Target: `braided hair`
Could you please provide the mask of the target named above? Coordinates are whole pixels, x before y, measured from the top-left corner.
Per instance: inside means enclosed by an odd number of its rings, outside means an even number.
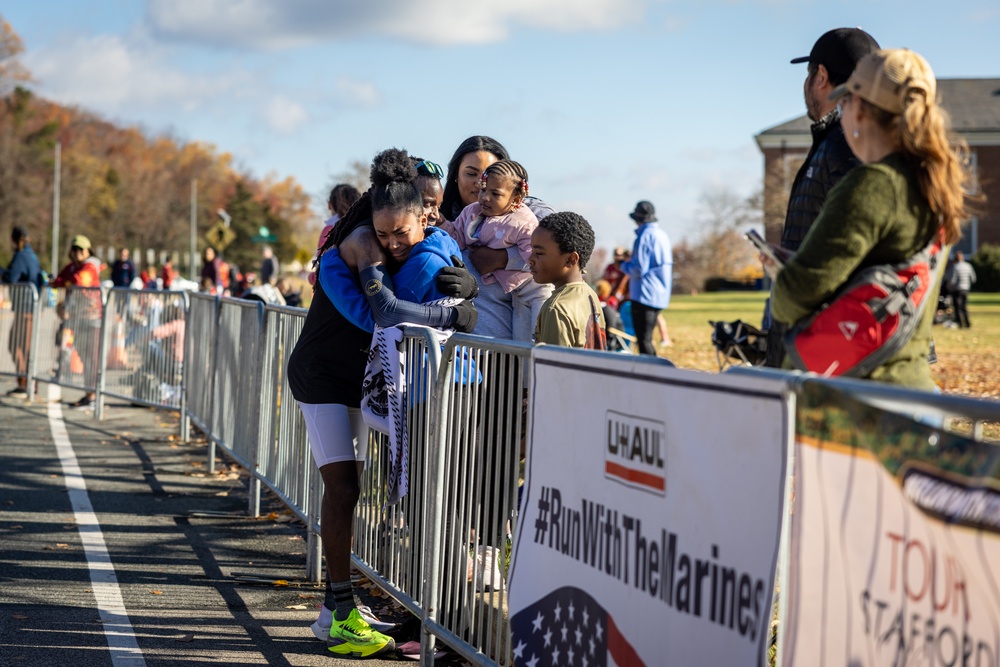
[[[445,187],[440,212],[449,220],[454,220],[464,207],[458,188],[458,175],[462,159],[466,154],[482,151],[486,151],[492,154],[499,160],[509,159],[509,154],[502,144],[488,136],[476,135],[468,138],[459,145],[448,165]]]
[[[484,183],[488,176],[492,174],[502,177],[508,178],[513,185],[513,195],[520,195],[522,199],[528,196],[528,175],[526,169],[518,162],[508,159],[502,159],[487,167],[482,176]]]
[[[414,184],[417,172],[405,150],[391,148],[381,152],[373,158],[370,174],[372,185],[350,208],[347,212],[334,226],[323,245],[318,251],[313,267],[318,269],[321,257],[330,247],[339,246],[354,230],[363,225],[371,225],[374,212],[388,209],[395,210],[403,209],[412,211],[419,217],[423,212],[422,199]]]
[[[589,222],[579,214],[572,212],[558,212],[545,217],[537,223],[540,228],[550,231],[561,253],[577,252],[579,256],[579,265],[582,270],[589,261],[595,245],[595,234]]]

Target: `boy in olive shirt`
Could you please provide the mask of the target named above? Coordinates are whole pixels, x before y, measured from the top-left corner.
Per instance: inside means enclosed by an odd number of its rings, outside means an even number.
[[[542,306],[538,316],[535,331],[534,343],[602,350],[607,349],[605,322],[597,294],[582,279],[583,270],[594,248],[595,238],[592,228],[582,216],[571,212],[560,212],[548,216],[540,221],[531,238],[530,270],[536,283],[551,283],[555,290]]]

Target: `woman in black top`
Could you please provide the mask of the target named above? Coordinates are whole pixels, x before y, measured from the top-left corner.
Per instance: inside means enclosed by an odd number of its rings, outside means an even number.
[[[385,270],[386,256],[371,226],[374,213],[386,210],[414,211],[422,217],[422,200],[411,179],[417,175],[407,157],[405,167],[409,180],[389,172],[400,169],[400,161],[386,158],[387,150],[372,163],[372,189],[358,200],[332,230],[317,259],[319,277],[312,302],[295,349],[290,356],[287,372],[290,388],[305,417],[310,444],[325,485],[321,513],[321,534],[328,572],[327,594],[319,619],[311,626],[316,637],[328,641],[330,652],[366,657],[393,649],[393,639],[372,628],[377,619],[356,609],[350,578],[351,535],[355,508],[360,494],[359,476],[366,456],[367,431],[360,414],[362,384],[372,333],[353,324],[337,306],[358,320],[357,302],[347,302],[363,286],[372,319],[384,327],[408,322],[471,332],[476,320],[476,309],[468,300],[451,307],[421,305],[397,301],[391,292],[391,279]],[[442,269],[437,278],[440,290],[456,297],[469,298],[476,294],[476,282],[460,265]]]

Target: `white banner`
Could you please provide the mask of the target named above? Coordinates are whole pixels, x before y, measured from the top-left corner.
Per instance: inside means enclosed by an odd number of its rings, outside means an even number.
[[[783,665],[889,666],[902,665],[993,667],[1000,665],[1000,485],[977,475],[995,476],[1000,458],[999,448],[967,440],[854,401],[820,386],[814,401],[820,407],[804,412],[797,438],[788,597],[780,628]]]
[[[761,661],[768,639],[791,416],[783,382],[681,371],[626,355],[588,354],[553,347],[535,350],[532,419],[523,496],[517,530],[509,599],[515,664],[536,667],[547,665],[755,665]]]

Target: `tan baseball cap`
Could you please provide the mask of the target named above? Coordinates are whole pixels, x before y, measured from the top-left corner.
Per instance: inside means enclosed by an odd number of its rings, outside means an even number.
[[[88,237],[82,235],[78,235],[73,237],[71,241],[71,247],[77,247],[83,249],[91,250],[91,243]]]
[[[920,91],[931,101],[936,100],[936,80],[930,66],[924,58],[915,52],[907,49],[889,49],[875,51],[860,60],[847,82],[835,88],[830,95],[830,100],[835,100],[847,94],[857,95],[875,106],[893,114],[901,114],[905,108],[908,94],[912,91]]]

